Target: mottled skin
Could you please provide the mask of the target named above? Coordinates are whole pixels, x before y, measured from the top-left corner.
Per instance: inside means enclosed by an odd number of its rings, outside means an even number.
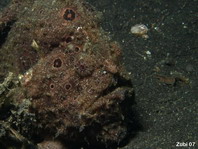
[[[125,75],[126,73],[119,62],[121,53],[120,48],[117,43],[111,41],[99,26],[99,18],[100,14],[84,2],[80,0],[18,0],[14,0],[1,16],[0,21],[0,29],[1,33],[7,31],[7,35],[2,36],[5,41],[1,43],[1,47],[0,53],[3,57],[0,63],[6,63],[6,65],[0,67],[0,72],[2,76],[6,75],[9,70],[20,76],[21,87],[23,91],[20,95],[15,97],[18,102],[25,98],[31,100],[31,105],[28,111],[36,114],[37,121],[36,123],[39,127],[40,134],[44,138],[57,138],[61,140],[80,142],[99,143],[118,143],[127,135],[127,129],[124,114],[120,104],[124,102],[127,93],[132,91],[130,84]],[[9,27],[9,31],[5,29]]]

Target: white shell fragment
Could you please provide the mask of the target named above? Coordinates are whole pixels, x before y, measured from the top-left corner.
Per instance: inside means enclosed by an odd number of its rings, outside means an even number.
[[[146,39],[150,36],[147,35],[148,29],[146,25],[142,24],[137,24],[131,27],[131,33],[142,37],[142,38],[146,38]]]
[[[33,48],[38,51],[39,50],[39,46],[35,40],[33,40],[31,45],[32,47]]]

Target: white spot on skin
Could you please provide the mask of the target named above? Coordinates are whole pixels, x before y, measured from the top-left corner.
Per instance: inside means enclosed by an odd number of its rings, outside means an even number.
[[[82,30],[82,29],[81,25],[80,27],[77,27],[77,31]]]
[[[107,74],[107,70],[106,72],[104,69],[103,74]]]

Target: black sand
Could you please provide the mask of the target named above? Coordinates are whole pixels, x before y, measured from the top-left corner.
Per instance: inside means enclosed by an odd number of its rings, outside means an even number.
[[[135,91],[135,103],[132,108],[134,108],[136,120],[140,123],[140,127],[134,126],[138,132],[132,137],[127,145],[122,149],[154,149],[197,148],[198,138],[198,114],[197,116],[198,108],[198,49],[198,1],[194,0],[190,1],[186,0],[174,1],[152,0],[147,1],[143,0],[125,1],[127,0],[102,0],[98,1],[92,0],[88,1],[104,13],[104,19],[102,23],[104,29],[110,33],[114,39],[122,44],[124,52],[124,62],[128,71],[132,73],[132,78]],[[130,34],[130,27],[137,24],[144,24],[149,28],[148,39],[144,39]],[[156,75],[176,79],[171,83],[161,81],[156,78]],[[150,51],[151,55],[144,54],[146,51]],[[189,81],[182,80],[182,77]],[[195,141],[194,148],[193,145]]]

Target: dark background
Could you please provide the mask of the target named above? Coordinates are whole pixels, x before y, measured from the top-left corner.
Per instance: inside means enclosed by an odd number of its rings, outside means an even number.
[[[132,107],[137,113],[137,118],[141,122],[142,128],[138,132],[123,149],[163,149],[188,148],[186,147],[176,147],[176,142],[196,142],[196,147],[191,148],[198,148],[198,118],[197,114],[198,102],[198,41],[198,0],[107,0],[102,0],[98,1],[94,0],[87,0],[99,10],[103,12],[103,17],[102,25],[105,30],[110,33],[113,39],[117,41],[122,45],[124,53],[123,61],[127,69],[132,75],[133,84],[135,89],[135,100],[136,104]],[[149,28],[148,39],[144,39],[130,34],[130,27],[137,24],[144,24]],[[157,75],[176,79],[172,84],[158,80],[156,76]],[[145,51],[150,51],[152,55],[147,55]]]
[[[187,147],[176,147],[177,142],[196,142],[195,147],[190,148],[198,148],[198,101],[198,12],[198,0],[86,0],[104,14],[101,23],[104,30],[110,33],[111,38],[117,41],[121,44],[123,51],[123,62],[128,72],[130,72],[135,91],[135,104],[131,107],[134,112],[134,117],[131,126],[135,130],[131,132],[131,136],[122,149],[162,149],[189,148]],[[148,34],[149,38],[147,39],[135,36],[130,33],[130,28],[137,24],[145,24],[149,29]],[[0,0],[0,10],[7,5],[8,0]],[[145,51],[152,53],[149,55]]]

